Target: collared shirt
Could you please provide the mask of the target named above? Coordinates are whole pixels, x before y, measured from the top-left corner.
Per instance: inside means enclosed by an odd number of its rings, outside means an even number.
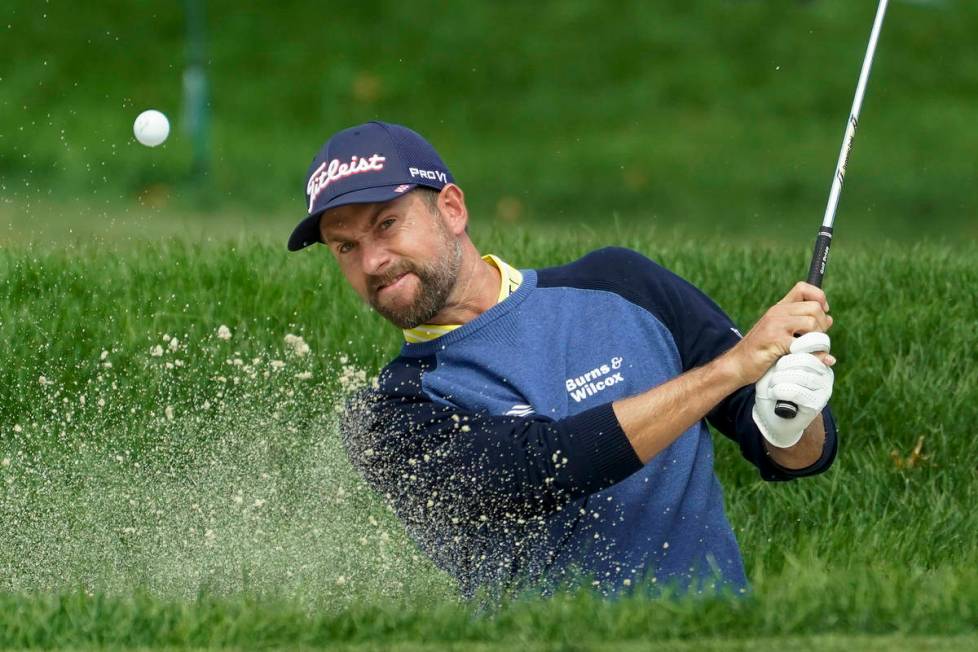
[[[482,259],[498,269],[501,277],[500,289],[497,302],[501,302],[511,295],[522,283],[523,277],[520,271],[514,268],[493,254],[488,254]],[[414,328],[404,330],[403,332],[406,342],[415,343],[431,341],[462,326],[462,324],[423,324]]]

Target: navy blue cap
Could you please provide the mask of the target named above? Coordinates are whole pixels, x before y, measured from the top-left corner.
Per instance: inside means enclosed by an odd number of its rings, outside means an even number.
[[[306,176],[306,203],[308,214],[293,231],[288,243],[288,250],[295,251],[322,241],[319,228],[319,218],[325,210],[346,204],[385,202],[392,200],[420,185],[440,190],[454,179],[436,151],[421,135],[401,125],[374,121],[336,132],[323,146],[313,160]]]

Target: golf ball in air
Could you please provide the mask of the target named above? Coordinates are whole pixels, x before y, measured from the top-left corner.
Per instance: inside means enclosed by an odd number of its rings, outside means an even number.
[[[161,112],[157,110],[150,109],[142,112],[136,119],[133,126],[134,135],[139,142],[145,146],[154,147],[160,145],[167,139],[170,127],[167,117]]]

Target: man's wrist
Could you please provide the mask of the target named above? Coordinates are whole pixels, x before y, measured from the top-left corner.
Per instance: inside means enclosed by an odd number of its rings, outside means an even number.
[[[748,384],[749,380],[744,378],[742,365],[738,361],[735,356],[734,349],[731,349],[714,359],[708,366],[715,381],[719,385],[729,390],[725,395],[733,392]]]
[[[768,453],[775,463],[788,470],[798,470],[807,468],[816,463],[821,457],[826,437],[826,433],[822,415],[818,414],[814,420],[805,428],[800,439],[793,446],[786,448],[778,448],[765,439],[765,446]]]

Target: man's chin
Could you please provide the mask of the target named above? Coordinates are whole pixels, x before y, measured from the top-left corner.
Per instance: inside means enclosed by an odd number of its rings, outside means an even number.
[[[402,330],[409,330],[426,323],[427,320],[423,319],[419,319],[413,316],[407,316],[400,314],[394,314],[387,311],[378,310],[378,313],[395,326]]]
[[[436,291],[416,274],[412,274],[415,278],[404,281],[406,287],[396,288],[390,293],[375,292],[370,303],[374,310],[395,326],[403,330],[411,329],[430,322],[442,309],[447,301],[448,289],[443,293]]]
[[[394,325],[403,330],[411,329],[429,322],[438,311],[419,311],[416,306],[411,306],[405,309],[398,310],[383,306],[373,305],[374,309],[383,317]]]
[[[425,315],[419,314],[415,306],[408,306],[399,309],[389,305],[383,305],[376,301],[371,304],[374,310],[392,324],[403,330],[414,328],[426,322]]]

